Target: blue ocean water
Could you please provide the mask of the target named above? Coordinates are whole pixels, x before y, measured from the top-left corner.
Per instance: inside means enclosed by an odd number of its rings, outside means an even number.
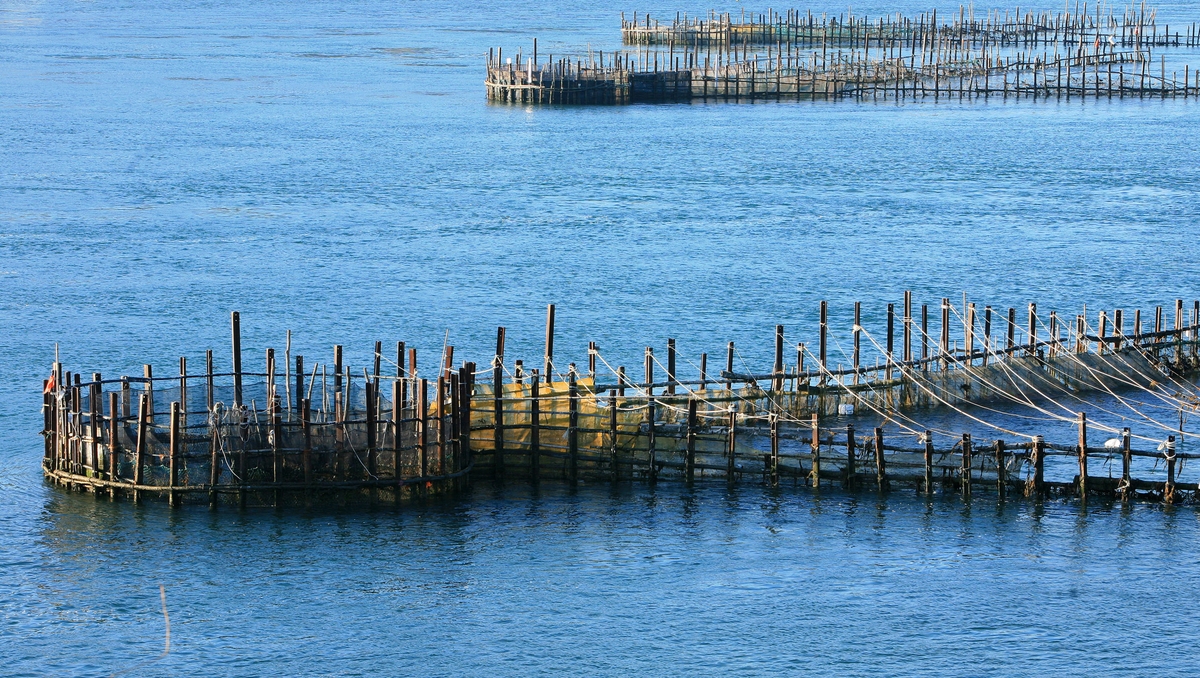
[[[163,628],[157,585],[167,588],[173,651],[139,675],[697,673],[1183,675],[1197,615],[1188,602],[1200,576],[1195,509],[959,500],[744,488],[659,486],[499,487],[481,483],[462,499],[391,510],[304,513],[174,511],[69,496],[41,482],[39,392],[58,343],[67,368],[116,376],[151,362],[168,374],[181,354],[198,363],[207,347],[227,362],[228,311],[241,310],[247,355],[256,356],[294,331],[293,351],[322,362],[342,342],[352,365],[367,365],[374,341],[407,341],[433,357],[447,340],[461,357],[487,361],[498,324],[508,327],[508,355],[540,361],[545,303],[558,304],[557,355],[582,363],[593,340],[611,364],[640,365],[642,348],[675,337],[689,361],[735,340],[746,362],[768,363],[776,322],[797,342],[815,336],[818,301],[830,300],[832,327],[846,343],[854,300],[873,329],[908,288],[922,304],[966,297],[1001,308],[1036,301],[1041,309],[1143,308],[1198,297],[1200,108],[1184,100],[644,105],[616,108],[526,108],[486,104],[481,61],[489,46],[527,47],[535,36],[543,54],[619,48],[618,13],[704,12],[708,6],[539,3],[24,2],[0,0],[0,660],[11,675],[106,675],[161,653]],[[1195,3],[1161,5],[1161,21],[1200,20]],[[855,13],[930,9],[909,2],[855,6]]]

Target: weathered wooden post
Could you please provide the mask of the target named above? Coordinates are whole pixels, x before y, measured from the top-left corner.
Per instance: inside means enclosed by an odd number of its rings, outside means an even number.
[[[465,365],[460,367],[455,376],[453,386],[455,395],[453,404],[456,419],[455,432],[455,461],[453,468],[456,473],[466,468],[469,462],[470,430],[470,408],[471,394],[469,382],[470,378]],[[464,475],[455,485],[462,487],[469,481]]]
[[[647,402],[647,408],[646,412],[647,422],[647,449],[649,480],[653,483],[657,481],[658,469],[656,454],[656,406],[654,396],[649,396]]]
[[[213,353],[210,348],[205,355],[206,369],[205,385],[206,391],[206,408],[211,414],[215,401],[215,390],[213,360]]]
[[[982,363],[984,367],[989,364],[989,358],[992,350],[991,337],[992,315],[992,306],[986,305],[984,312],[984,324],[983,347]]]
[[[819,323],[819,365],[821,373],[819,383],[823,386],[826,382],[826,375],[828,371],[827,354],[827,302],[823,300],[820,302]],[[732,341],[730,345],[732,348]]]
[[[121,376],[121,415],[122,419],[127,419],[133,417],[131,401],[131,388],[128,376]]]
[[[775,348],[773,366],[772,372],[773,376],[772,381],[772,398],[777,409],[782,401],[784,365],[783,367],[784,325],[776,325],[775,332]]]
[[[461,468],[461,397],[460,381],[461,369],[456,371],[452,369],[449,373],[446,383],[448,404],[448,416],[447,465],[443,470],[443,474],[451,474]]]
[[[213,375],[211,355],[211,351],[207,351],[207,399],[209,448],[210,460],[209,487],[209,509],[214,511],[217,507],[218,495],[217,490],[220,477],[220,454],[221,450],[220,431],[221,422],[214,403]]]
[[[1034,470],[1034,475],[1032,479],[1026,486],[1026,496],[1033,496],[1040,499],[1044,496],[1044,438],[1041,436],[1036,436],[1032,442],[1031,455],[1031,459]]]
[[[1121,502],[1128,502],[1132,495],[1131,460],[1131,435],[1130,428],[1126,427],[1122,431],[1122,465],[1121,498]]]
[[[941,369],[945,370],[949,369],[951,363],[950,346],[950,306],[948,298],[943,298],[941,304],[941,330],[940,341]]]
[[[579,397],[574,371],[568,373],[568,438],[567,442],[568,450],[568,470],[570,482],[574,485],[578,481],[578,431]]]
[[[1015,340],[1016,318],[1015,313],[1016,311],[1014,307],[1008,307],[1006,347],[1006,352],[1011,359],[1016,345]]]
[[[971,495],[972,465],[972,439],[970,433],[964,433],[962,437],[962,447],[960,477],[960,486],[961,494],[964,499],[970,499]]]
[[[995,440],[995,453],[997,480],[997,491],[1000,498],[1005,497],[1007,482],[1006,476],[1005,455],[1005,442],[1001,439]]]
[[[732,341],[727,343],[726,360],[726,372],[728,375],[732,375],[734,367],[734,359],[735,345]],[[726,390],[732,395],[732,378],[728,377],[726,380]]]
[[[652,347],[646,346],[644,353],[644,362],[645,378],[647,395],[652,397],[654,393],[653,378],[654,373],[653,364],[653,351]]]
[[[298,419],[302,408],[301,404],[301,400],[305,398],[305,393],[304,389],[305,383],[304,360],[302,355],[296,355],[295,360],[294,389],[295,393],[289,405],[289,410],[294,405],[294,412]],[[395,394],[393,393],[393,399]]]
[[[1175,436],[1171,434],[1168,438],[1164,453],[1167,469],[1167,479],[1164,486],[1163,499],[1165,504],[1170,505],[1174,503],[1175,491],[1175,479],[1176,459]]]
[[[243,403],[241,349],[240,316],[239,312],[233,311],[231,315],[232,337],[232,353],[234,380],[234,405],[240,407]]]
[[[726,461],[727,465],[726,471],[727,483],[731,485],[735,482],[736,462],[736,432],[737,414],[735,409],[731,408],[729,415],[729,419],[727,437]]]
[[[428,417],[428,379],[422,378],[418,383],[416,396],[417,400],[416,407],[417,451],[417,466],[420,479],[425,479],[428,475],[428,436],[429,432]]]
[[[1087,491],[1087,475],[1088,469],[1087,448],[1087,434],[1086,413],[1081,411],[1078,416],[1078,430],[1079,434],[1078,443],[1078,461],[1079,467],[1078,494],[1082,499],[1086,499]]]
[[[119,459],[120,443],[119,436],[121,425],[118,407],[118,396],[116,392],[109,392],[109,436],[108,453],[109,457],[108,468],[108,480],[115,483],[119,480]],[[111,498],[116,498],[116,490],[114,487],[110,493]]]
[[[92,383],[89,389],[89,429],[90,433],[89,458],[92,476],[99,479],[103,464],[101,449],[102,434],[101,411],[101,395],[102,390],[100,373],[94,373]]]
[[[152,364],[143,364],[144,393],[148,396],[147,406],[148,405],[147,415],[149,423],[153,425],[155,421],[155,408]]]
[[[669,395],[676,395],[676,342],[674,338],[669,338],[667,342],[667,382],[666,393]]]
[[[610,410],[609,415],[610,453],[611,480],[616,483],[619,479],[618,454],[618,411],[617,394],[615,389],[609,391],[609,396]]]
[[[502,368],[498,354],[493,360],[493,373],[492,377],[493,389],[493,443],[494,447],[493,460],[493,477],[497,479],[503,479],[505,469],[504,426],[503,392],[504,388]]]
[[[874,428],[875,438],[875,442],[874,440],[877,484],[879,491],[886,492],[889,488],[889,484],[887,478],[884,451],[883,429],[879,427]]]
[[[1037,338],[1037,320],[1036,303],[1030,303],[1028,306],[1028,354],[1033,357],[1037,357],[1037,349],[1038,345]]]
[[[697,401],[693,396],[688,399],[686,443],[685,472],[685,480],[690,485],[694,480],[695,457],[696,447],[696,436],[698,427],[697,408]]]
[[[861,302],[856,301],[854,305],[854,322],[852,331],[853,343],[853,349],[852,358],[854,374],[854,378],[853,383],[857,385],[860,381],[861,329]]]
[[[855,449],[856,445],[855,440],[855,430],[853,424],[847,424],[846,431],[846,451],[847,461],[844,470],[844,478],[843,483],[845,488],[849,489],[855,487],[857,483],[857,475],[855,467]]]
[[[912,291],[906,290],[904,294],[903,343],[903,360],[906,365],[910,363],[913,359],[912,342]]]
[[[925,430],[923,435],[924,449],[924,491],[927,496],[932,496],[933,492],[933,457],[934,451],[931,430]]]
[[[304,397],[301,401],[301,422],[303,437],[302,464],[305,485],[312,485],[312,439],[311,400]],[[397,479],[402,474],[398,456],[395,464]]]
[[[768,416],[770,435],[770,451],[767,464],[768,480],[769,484],[773,487],[778,485],[779,442],[779,417],[777,412],[770,412]]]
[[[350,405],[347,398],[343,393],[343,347],[340,345],[334,345],[334,369],[333,388],[335,396],[335,404],[341,397],[341,408],[334,407],[339,413],[334,419],[340,422],[348,418],[347,413]],[[347,380],[346,390],[349,391],[349,384]]]
[[[540,479],[540,375],[538,369],[533,369],[530,384],[531,390],[530,401],[531,433],[530,439],[531,455],[531,481],[536,484]]]
[[[43,460],[44,465],[49,463],[53,469],[54,460],[54,431],[55,429],[53,421],[54,412],[53,403],[53,396],[50,392],[49,387],[49,380],[43,380],[43,404],[42,406],[43,418],[44,455]]]
[[[140,491],[138,487],[142,485],[144,476],[144,461],[148,443],[147,436],[148,418],[148,395],[143,392],[139,398],[137,437],[135,449],[135,464],[133,482],[135,487],[133,491],[133,499],[136,504],[140,501]]]
[[[974,350],[974,335],[976,316],[976,307],[974,302],[968,304],[966,311],[966,319],[964,325],[964,356],[965,364],[968,368],[973,365]]]
[[[180,416],[180,405],[177,400],[170,403],[170,423],[169,456],[168,504],[172,507],[178,506],[178,496],[174,489],[178,484],[179,459],[181,443]]]
[[[374,479],[377,475],[377,420],[376,415],[378,382],[373,383],[371,379],[366,379],[364,386],[365,404],[367,461],[366,465],[369,479]],[[281,475],[279,471],[279,456],[278,449],[280,442],[277,438],[274,442],[275,470],[275,481],[279,482]],[[278,405],[274,410],[278,414]]]
[[[435,388],[437,407],[437,438],[438,460],[438,475],[447,475],[447,458],[449,441],[448,402],[448,396],[447,391],[448,381],[444,372],[438,376]]]
[[[819,423],[818,414],[814,412],[811,416],[811,442],[812,468],[810,473],[811,485],[814,489],[819,489],[820,485],[820,469],[821,465],[819,431]]]
[[[283,480],[283,447],[282,410],[281,397],[277,394],[272,396],[269,408],[270,440],[272,451],[272,482],[277,485]],[[371,464],[373,451],[373,432],[368,431],[368,468]],[[275,506],[279,505],[279,491],[276,487],[273,491],[273,502]],[[371,405],[369,392],[371,388],[369,380],[366,386],[368,390],[368,399],[367,404]],[[368,429],[373,428],[373,424],[368,423]],[[368,418],[373,416],[368,412]]]
[[[553,380],[553,363],[555,308],[554,304],[547,305],[547,314],[545,340],[544,373],[545,383],[550,384]]]

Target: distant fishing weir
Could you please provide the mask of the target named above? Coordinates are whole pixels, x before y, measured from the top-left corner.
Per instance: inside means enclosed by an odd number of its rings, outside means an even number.
[[[607,53],[588,50],[587,56],[540,59],[535,38],[531,54],[505,58],[501,48],[488,51],[486,85],[488,99],[495,102],[561,104],[622,104],[639,102],[730,101],[845,98],[879,100],[1027,98],[1194,98],[1200,91],[1200,73],[1177,59],[1200,46],[1200,25],[1158,26],[1156,12],[1143,8],[1116,14],[992,12],[980,21],[963,10],[949,22],[939,21],[936,12],[915,17],[833,17],[793,11],[760,15],[735,23],[729,15],[712,14],[706,19],[679,17],[669,24],[639,18],[621,20],[623,41],[636,49]]]
[[[760,372],[748,369],[732,341],[726,348],[724,369],[710,375],[707,354],[699,354],[694,378],[680,378],[675,339],[668,340],[664,360],[647,346],[641,380],[608,363],[594,342],[588,348],[587,372],[554,359],[554,306],[548,307],[545,352],[539,369],[505,355],[506,328],[499,328],[491,366],[480,370],[470,361],[453,368],[453,347],[447,346],[424,377],[418,370],[415,350],[398,341],[393,361],[376,341],[373,364],[357,373],[344,362],[342,346],[334,346],[332,363],[311,365],[285,348],[282,362],[267,348],[263,372],[243,371],[239,315],[233,314],[232,371],[216,372],[212,351],[207,351],[203,373],[191,373],[181,357],[178,376],[156,376],[148,364],[141,376],[85,380],[56,363],[44,390],[44,473],[54,483],[114,498],[163,497],[172,504],[293,505],[349,499],[394,502],[456,490],[473,477],[515,481],[719,480],[887,491],[909,485],[921,493],[982,491],[1035,498],[1070,495],[1179,503],[1196,499],[1198,483],[1179,480],[1186,463],[1200,454],[1184,450],[1184,416],[1200,407],[1200,390],[1191,379],[1200,366],[1200,302],[1175,302],[1173,328],[1159,306],[1148,330],[1140,312],[1100,311],[1094,326],[1083,313],[1068,321],[1030,305],[1026,318],[942,299],[935,330],[926,304],[916,314],[908,292],[899,310],[888,304],[885,326],[876,333],[864,328],[858,303],[841,365],[829,349],[842,345],[828,334],[828,306],[822,301],[815,345],[795,344],[795,362],[788,365],[783,325],[775,328],[773,365]],[[954,412],[999,437],[985,440],[922,423],[932,408]],[[1014,430],[1003,418],[1009,414],[1045,425],[1069,425],[1078,432],[1074,441],[1050,441],[1033,430]],[[1118,408],[1089,419],[1087,395],[1112,397]],[[1096,446],[1097,431],[1109,438]]]

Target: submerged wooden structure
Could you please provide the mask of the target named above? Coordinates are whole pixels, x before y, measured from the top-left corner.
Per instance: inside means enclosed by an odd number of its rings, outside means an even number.
[[[512,103],[575,104],[620,104],[642,102],[847,98],[881,100],[1008,98],[1192,98],[1200,94],[1200,72],[1178,59],[1200,45],[1200,25],[1159,26],[1156,13],[1143,7],[1120,16],[1082,13],[990,13],[981,20],[962,11],[950,20],[939,20],[936,12],[909,17],[898,14],[885,17],[819,16],[794,10],[733,21],[729,15],[711,15],[705,19],[678,17],[669,24],[622,17],[622,39],[631,49],[607,53],[588,50],[587,56],[539,58],[536,39],[531,54],[505,58],[503,50],[492,49],[487,57],[485,85],[489,101]]]
[[[216,372],[210,350],[202,372],[192,373],[181,358],[178,375],[156,376],[148,364],[142,376],[85,380],[56,363],[44,392],[44,473],[55,483],[115,498],[163,497],[172,503],[283,505],[350,497],[389,502],[456,489],[473,477],[565,481],[703,479],[891,490],[907,484],[929,494],[939,489],[968,495],[981,489],[1040,498],[1055,494],[1096,495],[1177,503],[1195,499],[1198,483],[1181,480],[1184,464],[1200,454],[1184,451],[1183,415],[1200,407],[1200,390],[1189,378],[1200,366],[1200,302],[1176,301],[1173,328],[1161,306],[1146,329],[1140,313],[1101,312],[1094,328],[1083,314],[1065,323],[1054,312],[1044,319],[1031,304],[1024,324],[1011,307],[1005,314],[942,300],[938,334],[932,334],[927,304],[916,315],[907,292],[901,309],[888,305],[886,330],[877,336],[863,328],[856,303],[848,366],[833,360],[824,301],[815,344],[796,344],[795,363],[786,364],[783,326],[776,327],[773,366],[756,374],[737,367],[737,348],[728,344],[724,368],[710,375],[706,353],[700,356],[694,379],[678,374],[675,340],[668,341],[664,363],[647,346],[642,380],[606,363],[596,344],[589,346],[587,372],[554,362],[554,306],[548,308],[544,364],[536,370],[505,358],[505,328],[499,328],[492,365],[479,371],[471,361],[452,368],[453,347],[446,347],[427,378],[416,369],[416,351],[399,342],[386,372],[382,342],[376,342],[373,365],[357,374],[344,364],[341,346],[335,346],[332,363],[307,367],[303,357],[267,350],[263,372],[243,371],[239,314],[232,318],[232,371]],[[1086,404],[1086,395],[1110,395],[1151,429],[1152,437],[1104,421],[1057,402],[1068,398]],[[1016,412],[1042,412],[1039,422],[1067,422],[1079,432],[1073,441],[1050,441],[1032,431],[1010,429],[1001,416]],[[1001,436],[983,441],[977,431],[957,434],[918,421],[930,408],[953,411]],[[1175,431],[1161,411],[1181,417]],[[1110,437],[1096,446],[1097,431]],[[1093,472],[1107,463],[1108,476]],[[962,335],[950,338],[956,322]]]

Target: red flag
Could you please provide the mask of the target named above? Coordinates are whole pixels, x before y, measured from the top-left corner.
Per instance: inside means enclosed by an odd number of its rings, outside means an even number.
[[[56,382],[55,375],[52,371],[51,377],[47,381],[44,389],[44,393],[50,393],[54,391],[56,387]]]

